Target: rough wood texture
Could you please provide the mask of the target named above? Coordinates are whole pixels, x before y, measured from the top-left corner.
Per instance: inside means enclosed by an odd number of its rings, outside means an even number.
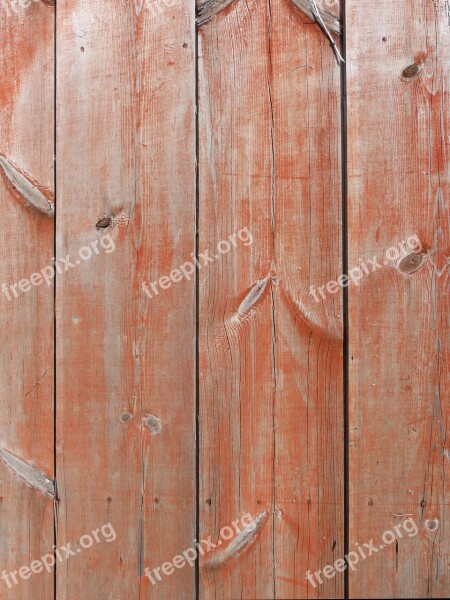
[[[350,289],[350,546],[373,539],[378,547],[382,533],[406,519],[395,515],[412,515],[419,529],[417,536],[405,536],[366,560],[350,578],[350,598],[447,598],[449,590],[450,539],[448,535],[449,493],[446,481],[449,467],[448,425],[449,405],[449,331],[448,259],[450,252],[449,187],[449,85],[450,35],[448,3],[440,0],[378,1],[376,10],[362,10],[359,0],[347,0],[348,73],[349,223],[349,267],[359,264],[359,259],[376,256],[383,262],[385,251],[397,242],[416,234],[427,253],[426,260],[413,261],[419,269],[406,263],[385,265]]]
[[[0,394],[0,597],[15,600],[173,600],[288,600],[314,598],[436,598],[449,596],[450,546],[447,522],[450,499],[446,484],[450,455],[448,440],[450,319],[449,290],[450,239],[449,116],[450,9],[448,0],[380,0],[374,10],[357,0],[346,0],[347,90],[342,90],[339,60],[339,3],[335,0],[203,0],[118,0],[31,1],[28,7],[0,0],[0,205],[2,220],[0,251]],[[55,536],[58,547],[70,544],[77,555],[56,564],[56,573],[35,574],[8,589],[8,575],[51,551]],[[154,582],[145,576],[194,546],[194,537],[217,545],[192,568],[186,565]],[[356,547],[378,550],[350,572],[347,587],[342,572],[328,579],[322,571]],[[348,330],[344,332],[343,298],[336,282],[343,269],[342,223],[348,243],[348,268],[362,271],[348,291]],[[341,121],[344,93],[348,96],[347,151],[348,215],[342,215]],[[81,549],[80,538],[106,526],[111,526],[116,538]],[[56,247],[57,280],[28,286],[25,280],[51,265]],[[54,187],[54,103],[56,92],[57,174]],[[343,364],[348,352],[349,399],[345,404]],[[306,571],[320,571],[323,584],[310,585]],[[403,242],[395,259],[385,251]],[[415,235],[421,247],[407,247]],[[394,532],[389,545],[381,536]],[[181,264],[189,276],[177,276]]]
[[[52,480],[54,459],[53,440],[53,286],[44,284],[22,292],[16,287],[17,298],[12,291],[0,293],[0,346],[1,350],[0,383],[1,396],[0,431],[0,571],[15,571],[51,550],[53,542],[53,500],[39,489],[38,481]],[[31,207],[24,198],[19,171],[37,184],[37,195],[44,191],[51,198],[53,187],[53,87],[54,73],[53,50],[54,10],[40,3],[27,9],[8,15],[0,5],[0,210],[2,221],[0,240],[0,285],[17,284],[52,262],[54,240],[53,231],[54,221]],[[40,575],[16,584],[10,578],[11,590],[5,580],[0,580],[0,597],[15,600],[30,600],[53,597],[53,575]],[[19,190],[11,183],[15,176]]]
[[[307,586],[306,569],[317,569],[343,555],[343,498],[342,309],[339,295],[332,296],[327,303],[317,304],[309,293],[310,284],[319,285],[337,277],[341,269],[340,232],[340,72],[329,43],[318,27],[306,20],[290,1],[278,0],[267,3],[254,1],[235,3],[200,28],[199,45],[200,193],[200,251],[209,247],[213,254],[218,243],[247,225],[254,239],[252,246],[241,245],[200,271],[200,534],[218,540],[220,529],[249,511],[255,518],[267,513],[251,544],[228,560],[201,560],[200,597],[204,599],[329,598],[343,597],[343,576],[339,575],[316,590]],[[219,558],[225,543],[215,553]]]
[[[192,545],[195,534],[195,289],[193,281],[181,281],[150,300],[140,286],[144,280],[152,282],[189,260],[195,246],[195,114],[194,5],[182,0],[155,13],[144,2],[105,3],[98,0],[77,0],[58,4],[57,19],[58,178],[57,255],[75,257],[82,246],[109,234],[116,244],[113,253],[102,252],[65,274],[57,286],[57,370],[57,476],[60,505],[57,540],[63,543],[110,522],[117,533],[116,541],[95,546],[58,568],[58,599],[99,597],[130,600],[146,598],[192,598],[194,593],[194,570],[186,566],[153,587],[144,574],[145,567],[157,567]]]

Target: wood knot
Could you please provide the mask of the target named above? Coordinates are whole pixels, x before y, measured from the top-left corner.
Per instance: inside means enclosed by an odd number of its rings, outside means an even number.
[[[413,63],[404,69],[402,73],[402,76],[404,79],[409,81],[417,77],[422,69],[422,65],[417,63]]]
[[[97,229],[105,229],[109,227],[111,223],[111,217],[107,216],[106,216],[97,221],[96,226]]]
[[[145,422],[145,425],[153,435],[158,434],[162,431],[162,427],[161,422],[158,418],[153,415],[149,414],[145,419],[144,424]]]
[[[428,531],[432,532],[437,531],[437,530],[439,527],[439,521],[436,519],[428,519],[425,524]]]
[[[424,261],[424,255],[421,253],[412,253],[403,258],[400,262],[398,266],[400,271],[406,274],[411,274],[419,269],[422,265]]]
[[[128,412],[123,412],[119,419],[121,423],[126,423],[132,420],[133,416],[132,414]]]

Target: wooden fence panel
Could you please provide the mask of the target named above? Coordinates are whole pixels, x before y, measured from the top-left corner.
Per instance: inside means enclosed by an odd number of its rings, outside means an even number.
[[[99,589],[105,598],[192,598],[195,593],[195,569],[184,568],[153,584],[146,574],[192,545],[195,531],[195,290],[194,281],[182,281],[152,296],[142,285],[158,280],[186,261],[195,247],[195,47],[194,6],[185,0],[156,11],[146,3],[76,0],[57,4],[57,98],[58,198],[57,235],[58,257],[69,257],[82,263],[61,276],[57,288],[57,474],[59,497],[58,542],[75,541],[81,536],[110,523],[117,537],[114,543],[99,543],[58,567],[58,599],[98,597]]]
[[[52,551],[54,540],[54,508],[53,489],[54,467],[53,370],[54,358],[54,292],[52,278],[45,283],[40,272],[45,267],[51,268],[54,251],[54,105],[54,8],[40,2],[27,8],[3,3],[0,7],[0,209],[2,217],[2,231],[0,237],[0,283],[2,287],[0,301],[0,388],[1,392],[0,431],[0,561],[2,576],[0,583],[0,597],[15,600],[30,600],[53,597],[54,581],[52,573],[31,575],[30,562]]]
[[[340,71],[325,34],[289,0],[268,2],[205,3],[200,6],[199,59],[199,218],[199,250],[207,249],[218,258],[199,270],[200,313],[200,536],[211,535],[218,549],[201,559],[200,598],[226,599],[303,598],[307,597],[336,598],[343,594],[343,574],[313,589],[306,579],[306,571],[334,561],[344,553],[343,503],[342,307],[340,294],[331,296],[327,304],[317,303],[309,290],[337,277],[341,268]],[[247,512],[258,522],[246,544],[226,541],[220,531],[238,519]],[[220,256],[221,244],[240,231],[235,248]],[[252,244],[238,240],[252,236]]]
[[[449,328],[448,259],[450,252],[449,190],[449,91],[450,32],[448,3],[440,0],[403,0],[395,3],[381,0],[374,10],[362,9],[359,0],[346,0],[348,102],[349,270],[365,261],[368,271],[349,290],[350,418],[350,550],[373,539],[377,552],[350,574],[350,598],[448,597],[450,541],[446,524],[450,497],[446,482],[450,457],[447,439],[449,402]]]
[[[0,252],[0,394],[0,597],[16,600],[141,599],[261,600],[319,598],[436,598],[449,596],[450,544],[446,521],[450,499],[446,484],[450,455],[448,442],[450,318],[448,267],[450,263],[449,114],[450,9],[448,0],[380,0],[375,7],[348,0],[342,10],[337,0],[196,0],[59,0],[0,0],[0,208],[3,218]],[[57,564],[35,571],[28,567],[46,554]],[[349,573],[331,567],[347,553]],[[339,35],[345,36],[345,66],[341,65]]]

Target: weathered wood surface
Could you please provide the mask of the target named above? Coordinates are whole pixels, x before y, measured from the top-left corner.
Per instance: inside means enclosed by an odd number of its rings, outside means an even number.
[[[449,329],[448,258],[450,254],[449,188],[449,90],[450,30],[448,3],[440,0],[404,0],[397,2],[379,1],[375,10],[362,9],[359,0],[346,1],[348,97],[349,267],[355,267],[361,259],[377,257],[382,267],[364,277],[359,286],[349,288],[350,420],[350,546],[373,539],[378,549],[383,533],[412,515],[420,532],[411,538],[407,534],[362,563],[357,572],[350,574],[350,598],[447,597],[450,589],[450,542],[447,523],[450,497],[446,480],[449,468],[448,424],[449,406]],[[409,261],[384,264],[386,249],[416,234],[426,253]]]
[[[62,276],[57,287],[57,475],[60,504],[58,523],[58,543],[71,540],[111,522],[118,537],[113,543],[102,543],[65,562],[58,569],[57,592],[60,600],[78,598],[192,598],[195,594],[193,569],[184,567],[153,588],[144,568],[158,567],[192,545],[195,529],[195,282],[183,280],[151,300],[141,287],[143,280],[154,281],[188,260],[195,247],[195,113],[194,8],[191,2],[182,0],[155,13],[142,2],[108,2],[79,0],[57,4],[57,175],[58,184],[57,255],[76,257],[80,248],[105,235],[111,236],[116,250],[100,253]]]
[[[290,2],[283,0],[266,3],[253,1],[232,3],[203,24],[199,33],[199,111],[200,155],[199,250],[210,249],[213,255],[219,242],[247,226],[254,240],[247,248],[242,244],[200,271],[200,537],[210,534],[217,544],[221,527],[228,526],[245,511],[262,520],[250,543],[239,555],[228,557],[222,544],[212,557],[202,557],[200,573],[200,598],[342,598],[343,574],[313,591],[305,579],[307,569],[317,569],[343,555],[343,416],[342,393],[342,311],[340,295],[332,296],[327,304],[317,304],[308,289],[334,279],[341,270],[340,72],[329,43],[319,28]]]
[[[450,260],[448,66],[450,59],[450,8],[445,0],[381,0],[375,8],[346,0],[344,31],[336,0],[206,0],[195,5],[194,0],[62,1],[33,0],[27,8],[0,2],[0,208],[2,212],[0,323],[1,327],[0,572],[13,572],[68,542],[77,554],[56,564],[56,572],[33,574],[28,581],[0,579],[0,597],[24,600],[97,598],[230,600],[447,597],[450,589],[450,544],[447,528],[449,349],[448,264]],[[153,585],[144,570],[158,568],[208,537],[217,547],[201,556],[197,566],[178,568]],[[322,568],[372,540],[377,551],[348,573],[326,578]],[[361,268],[359,280],[348,287],[348,331],[341,287],[318,292],[344,270],[343,224],[350,271]],[[55,282],[27,286],[22,281],[52,264],[55,248],[58,271]],[[81,550],[79,539],[109,524],[116,538]],[[346,65],[339,67],[339,33],[346,37]],[[170,282],[169,276],[186,263],[189,277]],[[220,532],[238,523],[242,533],[225,540]],[[323,583],[313,587],[305,577],[321,569]],[[56,92],[56,200],[53,166]],[[384,532],[393,530],[395,540],[380,549]],[[347,122],[341,123],[343,93],[348,97]],[[418,531],[401,531],[404,520],[413,519]],[[385,252],[400,243],[404,246],[395,260]],[[348,405],[343,383],[348,349]],[[341,144],[348,157],[342,181]],[[256,519],[256,529],[245,527],[244,516]],[[341,89],[341,68],[345,68],[347,89]],[[420,243],[414,249],[406,243],[414,235]],[[345,465],[345,429],[349,445]]]
[[[13,576],[0,580],[0,598],[30,600],[53,597],[53,574],[40,575],[24,581],[17,574],[18,569],[50,551],[53,544],[53,500],[51,493],[54,466],[53,429],[53,283],[36,286],[22,282],[52,262],[54,243],[54,218],[49,206],[53,203],[53,153],[54,12],[52,8],[39,3],[26,10],[19,7],[8,15],[5,6],[0,6],[0,208],[2,219],[0,242],[0,285],[5,284],[0,299],[0,399],[0,571],[15,571],[16,585]],[[15,285],[14,291],[8,286]]]

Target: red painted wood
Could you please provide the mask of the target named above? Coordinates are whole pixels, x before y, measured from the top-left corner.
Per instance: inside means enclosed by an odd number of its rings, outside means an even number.
[[[51,550],[53,542],[53,500],[37,489],[31,487],[5,461],[5,457],[19,458],[34,472],[53,479],[54,452],[53,443],[53,283],[32,286],[29,277],[52,263],[54,242],[54,219],[34,208],[19,191],[21,178],[31,183],[30,189],[53,200],[53,149],[54,10],[40,3],[25,9],[17,6],[17,13],[0,4],[0,210],[2,217],[0,240],[0,285],[5,284],[0,295],[0,399],[0,571],[7,574],[0,581],[0,597],[15,600],[31,600],[53,597],[53,574],[32,574],[24,570],[25,580],[16,572]],[[7,576],[13,570],[15,575]]]
[[[367,558],[350,577],[350,598],[436,598],[448,596],[449,539],[446,529],[449,501],[447,485],[449,390],[448,351],[449,347],[448,258],[450,254],[448,161],[449,117],[448,103],[449,17],[447,2],[379,1],[376,11],[362,10],[359,2],[346,2],[348,54],[349,242],[349,267],[376,256],[381,266],[362,279],[359,285],[349,287],[350,350],[350,548],[373,540],[378,552]],[[425,252],[419,256],[406,247],[407,260],[389,261],[385,251],[416,234]],[[396,538],[386,545],[381,536],[387,531],[394,531]],[[411,517],[417,526],[417,532],[412,523],[402,526]]]
[[[100,252],[64,275],[57,287],[57,323],[58,347],[57,476],[61,501],[58,542],[72,541],[110,522],[118,537],[113,543],[98,544],[59,567],[57,596],[63,599],[98,597],[99,592],[118,599],[159,598],[193,598],[195,570],[186,566],[153,586],[144,571],[158,567],[192,545],[195,534],[195,282],[183,280],[150,300],[142,288],[143,280],[157,280],[188,260],[194,249],[195,165],[195,136],[194,15],[192,3],[180,2],[156,14],[141,2],[108,3],[79,0],[58,5],[57,129],[59,210],[57,221],[58,256],[76,256],[80,249],[109,234],[116,250]]]
[[[200,250],[209,248],[213,254],[220,241],[247,226],[255,240],[248,248],[241,244],[200,272],[200,532],[218,542],[221,530],[246,512],[263,521],[246,548],[228,558],[225,541],[201,561],[200,596],[204,599],[342,597],[343,574],[314,590],[306,580],[307,569],[319,569],[343,555],[343,477],[342,312],[340,295],[332,296],[326,302],[316,303],[308,288],[338,277],[341,268],[340,233],[340,71],[324,34],[291,3],[283,0],[267,4],[253,1],[233,3],[201,27],[199,40],[200,198]]]

